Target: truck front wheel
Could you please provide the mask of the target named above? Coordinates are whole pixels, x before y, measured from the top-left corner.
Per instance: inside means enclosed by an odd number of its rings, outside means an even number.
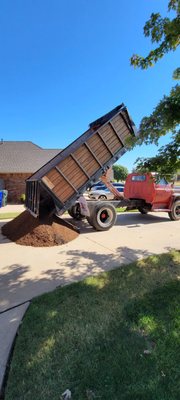
[[[114,224],[117,218],[116,211],[113,205],[105,203],[101,203],[97,205],[96,205],[94,209],[92,211],[91,216],[87,218],[87,219],[91,226],[92,226],[98,231],[105,231],[110,229]]]
[[[180,220],[180,200],[178,200],[173,203],[171,211],[168,213],[171,220],[175,221]]]

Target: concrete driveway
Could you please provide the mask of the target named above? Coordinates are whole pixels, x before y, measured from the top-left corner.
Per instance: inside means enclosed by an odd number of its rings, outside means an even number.
[[[1,385],[8,356],[16,331],[30,300],[34,297],[51,290],[60,285],[64,285],[84,278],[90,275],[94,275],[145,257],[149,255],[167,252],[172,248],[180,249],[180,221],[170,221],[166,213],[160,213],[144,215],[137,213],[124,213],[118,215],[116,224],[110,231],[104,232],[96,232],[85,222],[76,223],[81,227],[81,233],[77,239],[65,245],[48,248],[35,248],[18,245],[9,241],[0,232],[0,352],[0,387]],[[7,221],[0,221],[0,228],[5,222]]]
[[[0,312],[21,304],[44,292],[49,291],[60,285],[64,285],[74,281],[82,279],[87,276],[99,273],[147,256],[151,254],[155,254],[165,252],[172,248],[180,248],[180,221],[170,221],[166,213],[142,215],[138,213],[125,213],[118,215],[116,224],[110,231],[102,232],[96,232],[85,222],[77,223],[81,228],[81,233],[77,239],[65,245],[45,248],[37,248],[22,246],[11,242],[1,235],[0,238],[1,247],[0,258]],[[0,228],[5,222],[0,222]]]

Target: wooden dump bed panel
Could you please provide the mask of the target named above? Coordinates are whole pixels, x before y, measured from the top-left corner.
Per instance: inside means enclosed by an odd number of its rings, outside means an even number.
[[[125,151],[125,142],[128,137],[134,135],[134,126],[125,107],[120,106],[115,109],[118,112],[113,111],[90,125],[90,129],[67,148],[34,174],[28,181],[39,180],[47,190],[53,197],[58,207],[64,211],[69,208],[71,200],[75,202],[76,199],[92,182],[97,180],[103,173],[105,168],[110,167]],[[28,208],[28,200],[27,205]]]
[[[65,159],[59,163],[44,176],[42,180],[48,187],[59,199],[63,204],[87,182],[89,181],[90,177],[94,174],[109,161],[116,152],[120,150],[123,146],[119,135],[116,134],[114,129],[109,124],[103,127],[102,127],[87,140],[85,144],[81,145],[78,149],[73,152]],[[119,125],[119,133],[123,124]],[[123,132],[128,130],[123,126]]]

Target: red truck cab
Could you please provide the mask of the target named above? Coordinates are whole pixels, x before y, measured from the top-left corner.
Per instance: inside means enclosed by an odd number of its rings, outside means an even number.
[[[158,174],[148,173],[141,174],[139,173],[132,173],[127,176],[124,191],[124,198],[131,200],[135,200],[140,199],[144,201],[144,203],[149,211],[170,211],[171,206],[174,192],[173,186],[167,182],[165,178],[158,178]]]

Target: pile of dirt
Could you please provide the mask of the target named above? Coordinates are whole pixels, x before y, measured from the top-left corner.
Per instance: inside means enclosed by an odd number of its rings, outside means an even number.
[[[14,219],[5,224],[2,228],[2,233],[8,238],[12,241],[22,245],[37,247],[47,247],[65,244],[74,239],[78,236],[78,232],[74,229],[68,226],[68,225],[65,221],[54,215],[52,216],[45,216],[43,219],[35,218],[27,211],[25,211]]]

